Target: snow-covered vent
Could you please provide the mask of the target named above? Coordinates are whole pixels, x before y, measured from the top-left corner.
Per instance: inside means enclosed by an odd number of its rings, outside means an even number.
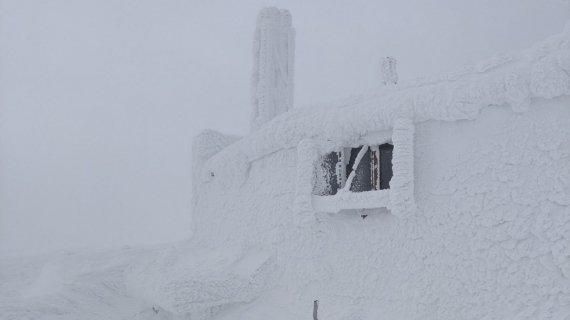
[[[293,107],[294,73],[294,39],[295,33],[292,27],[291,14],[286,10],[281,10],[273,7],[269,7],[261,10],[258,16],[254,39],[253,51],[254,59],[252,77],[252,101],[253,107],[251,119],[251,131],[255,130],[276,116],[289,110]]]
[[[382,60],[380,74],[381,72],[381,80],[385,86],[390,84],[394,85],[398,83],[397,62],[397,60],[393,57],[388,56],[390,57],[386,57]]]

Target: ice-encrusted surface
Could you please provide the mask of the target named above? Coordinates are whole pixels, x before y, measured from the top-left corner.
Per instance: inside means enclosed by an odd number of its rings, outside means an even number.
[[[518,112],[526,110],[532,98],[549,98],[570,94],[570,22],[564,32],[548,39],[523,52],[509,56],[499,56],[456,73],[432,80],[420,80],[395,86],[382,87],[375,91],[350,97],[346,99],[309,108],[294,109],[270,121],[241,141],[224,150],[210,161],[214,166],[217,162],[224,162],[229,158],[250,162],[281,149],[295,147],[302,139],[318,137],[324,140],[346,141],[353,137],[370,131],[391,129],[395,120],[399,118],[410,118],[417,122],[432,120],[457,121],[476,118],[481,109],[487,106],[508,104],[512,109]]]
[[[203,172],[202,168],[207,160],[226,147],[240,139],[242,137],[231,135],[226,135],[213,130],[205,130],[194,137],[192,147],[192,163],[193,195],[194,201],[197,201],[197,197],[199,194],[196,189],[199,184],[212,178],[215,173],[213,172]]]
[[[207,240],[213,248],[237,242],[255,245],[274,252],[281,280],[267,286],[287,292],[292,309],[310,314],[310,301],[320,299],[323,319],[478,319],[482,318],[563,319],[570,315],[569,208],[570,110],[570,34],[568,29],[562,34],[551,38],[518,55],[499,57],[445,78],[391,87],[324,106],[292,111],[273,120],[255,132],[218,153],[205,164],[205,170],[218,170],[220,175],[199,187],[205,198],[195,209],[196,235],[205,239],[211,234],[224,234],[224,237]],[[365,220],[346,214],[330,215],[295,209],[295,203],[304,208],[310,207],[310,185],[298,181],[311,178],[310,172],[297,172],[297,162],[315,158],[319,144],[350,145],[370,132],[405,130],[407,120],[415,126],[413,149],[405,151],[413,156],[413,181],[401,181],[404,188],[408,182],[413,193],[394,193],[404,206],[406,197],[416,197],[416,207],[408,214],[399,216],[383,213],[368,216]],[[402,144],[407,136],[394,132],[392,137]]]
[[[295,32],[292,26],[292,19],[289,11],[272,7],[268,7],[261,10],[258,16],[253,45],[253,64],[251,88],[252,104],[253,108],[251,116],[251,129],[255,130],[276,116],[288,111],[293,108],[294,72],[294,42]]]
[[[387,213],[370,215],[364,221],[359,216],[306,213],[299,217],[292,208],[295,167],[296,153],[288,148],[251,163],[248,179],[237,190],[221,181],[212,181],[203,187],[212,197],[198,212],[204,215],[201,227],[205,234],[227,234],[224,238],[212,239],[214,248],[237,242],[257,244],[275,252],[282,279],[268,286],[285,290],[294,311],[310,315],[310,301],[320,299],[322,319],[373,319],[384,317],[388,319],[564,319],[570,315],[570,215],[569,211],[570,177],[570,97],[549,100],[535,99],[527,112],[516,114],[507,106],[485,108],[476,120],[452,122],[428,121],[417,124],[415,138],[415,182],[417,208],[412,216],[397,217]]]
[[[247,252],[238,246],[228,246],[214,250],[205,246],[198,246],[194,243],[171,248],[153,261],[149,261],[140,264],[132,270],[127,280],[127,286],[132,294],[149,304],[159,306],[163,309],[178,315],[185,315],[193,319],[202,319],[209,318],[222,309],[232,305],[241,304],[254,300],[275,269],[270,252],[248,248]]]
[[[320,319],[569,319],[570,307],[570,29],[518,55],[500,57],[442,79],[395,86],[323,106],[289,112],[273,120],[242,140],[209,131],[196,138],[194,146],[195,174],[194,239],[178,246],[17,261],[1,261],[0,314],[7,319],[295,319],[310,318],[313,300],[320,299]],[[313,158],[319,141],[339,145],[352,143],[370,131],[386,131],[409,128],[407,121],[413,122],[413,176],[415,207],[411,214],[396,216],[386,212],[373,213],[365,219],[349,214],[323,214],[294,208],[298,205],[309,208],[311,188],[301,189],[298,181],[311,176],[297,170],[297,162]],[[410,193],[397,194],[405,199]]]

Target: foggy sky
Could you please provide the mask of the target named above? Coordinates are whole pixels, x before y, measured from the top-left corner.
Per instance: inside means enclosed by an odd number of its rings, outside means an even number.
[[[398,59],[400,80],[434,74],[443,74],[498,54],[520,50],[562,30],[568,17],[568,3],[560,0],[501,0],[309,1],[206,1],[92,0],[88,1],[54,0],[0,0],[0,254],[30,254],[70,248],[91,247],[99,248],[135,244],[165,242],[188,238],[191,227],[190,147],[192,136],[206,128],[242,135],[247,134],[250,108],[249,92],[253,30],[257,13],[263,6],[271,5],[290,9],[296,31],[295,106],[300,107],[330,100],[378,86],[378,63],[381,56],[392,55]]]

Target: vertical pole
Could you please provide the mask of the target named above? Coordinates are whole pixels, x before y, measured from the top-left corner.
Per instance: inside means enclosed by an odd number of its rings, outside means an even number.
[[[338,157],[338,161],[336,164],[336,169],[337,179],[338,189],[342,189],[344,187],[344,183],[346,178],[345,165],[344,156],[344,152],[342,151],[338,151],[337,153]]]
[[[313,320],[318,320],[318,315],[317,317],[318,311],[318,307],[319,301],[317,300],[314,301],[313,310]]]
[[[372,160],[371,163],[371,180],[372,190],[380,190],[380,154],[379,147],[380,146],[376,145],[370,147]]]

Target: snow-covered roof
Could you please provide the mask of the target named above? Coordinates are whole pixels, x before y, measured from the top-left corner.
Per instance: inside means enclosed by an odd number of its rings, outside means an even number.
[[[509,105],[517,112],[521,112],[529,107],[531,99],[540,98],[552,98],[570,94],[570,21],[562,33],[551,37],[518,54],[500,55],[478,64],[440,78],[427,80],[418,80],[393,86],[385,86],[366,93],[312,107],[294,109],[275,118],[249,135],[227,147],[210,159],[213,165],[221,158],[231,157],[239,162],[248,163],[278,150],[296,147],[299,142],[304,139],[332,140],[340,143],[350,143],[352,139],[372,131],[390,130],[396,118],[409,118],[416,122],[431,120],[453,121],[464,119],[474,119],[482,108],[492,105]]]

